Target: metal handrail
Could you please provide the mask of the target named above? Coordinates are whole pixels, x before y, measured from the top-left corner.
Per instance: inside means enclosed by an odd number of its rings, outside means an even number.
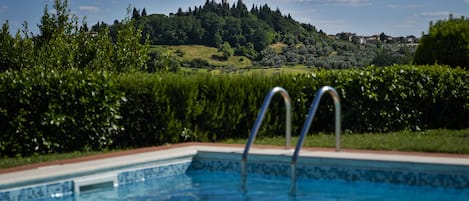
[[[253,143],[255,139],[269,105],[273,97],[276,93],[280,93],[282,96],[285,103],[286,111],[286,132],[285,130],[286,138],[286,148],[289,149],[291,142],[291,100],[289,95],[287,91],[283,88],[279,87],[274,87],[268,94],[264,100],[263,104],[256,120],[252,129],[248,140],[245,146],[244,151],[242,155],[241,166],[241,175],[243,183],[244,184],[246,173],[246,166],[247,156],[249,152],[250,148]]]
[[[336,146],[336,152],[340,152],[340,147],[341,125],[341,108],[340,99],[338,94],[336,90],[332,87],[328,86],[324,86],[317,92],[314,100],[312,104],[306,120],[304,123],[299,139],[295,148],[294,154],[293,154],[291,162],[291,176],[292,182],[290,191],[293,193],[296,188],[296,165],[299,153],[304,143],[304,139],[310,128],[321,99],[323,95],[327,92],[331,95],[334,103],[335,109],[335,124]]]

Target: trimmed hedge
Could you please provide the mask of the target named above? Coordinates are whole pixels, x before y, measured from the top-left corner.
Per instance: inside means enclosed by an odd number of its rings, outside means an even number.
[[[303,75],[221,75],[199,74],[192,75],[174,74],[157,74],[135,73],[110,76],[104,73],[85,73],[75,70],[69,70],[62,72],[42,72],[37,71],[7,72],[0,75],[0,141],[1,155],[29,154],[91,149],[140,147],[188,141],[214,141],[230,138],[247,138],[267,92],[275,86],[282,86],[289,92],[292,99],[293,119],[293,135],[298,134],[305,119],[315,94],[321,86],[328,85],[335,87],[341,96],[343,111],[343,128],[348,132],[381,132],[406,129],[415,130],[441,128],[460,129],[469,127],[469,71],[441,66],[393,66],[380,68],[374,67],[346,70],[319,70]],[[278,136],[284,134],[285,111],[281,97],[277,95],[273,100],[260,131],[260,135]],[[322,101],[312,127],[312,132],[318,130],[333,131],[334,116],[331,98],[325,96]]]
[[[443,66],[393,66],[380,68],[375,67],[347,70],[319,70],[313,73],[304,75],[273,75],[269,76],[257,75],[246,76],[221,75],[217,76],[207,75],[195,75],[187,76],[176,74],[155,75],[143,74],[134,74],[120,77],[119,83],[128,100],[121,108],[123,118],[121,122],[125,129],[117,142],[124,143],[119,146],[145,146],[164,143],[172,143],[184,141],[214,141],[229,138],[247,138],[265,96],[273,86],[282,86],[291,94],[293,113],[293,134],[298,134],[305,119],[316,92],[321,86],[328,85],[335,87],[341,96],[343,116],[343,128],[349,132],[383,132],[401,130],[417,130],[441,128],[454,129],[468,128],[469,124],[469,72],[459,69],[453,69]],[[260,132],[264,135],[284,135],[284,106],[280,96],[275,96]],[[313,130],[333,131],[334,121],[332,99],[325,95],[312,126]]]
[[[107,148],[112,144],[116,134],[121,130],[117,120],[120,118],[119,111],[120,105],[124,97],[123,93],[117,90],[108,73],[89,73],[74,69],[55,71],[57,70],[47,70],[39,69],[25,69],[21,71],[7,71],[0,74],[0,156],[15,156],[61,152],[68,152],[78,150],[97,150]]]

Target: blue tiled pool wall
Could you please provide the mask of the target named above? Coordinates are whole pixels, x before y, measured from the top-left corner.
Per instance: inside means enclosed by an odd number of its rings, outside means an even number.
[[[4,192],[0,192],[0,201],[20,201],[41,200],[53,200],[56,198],[66,196],[73,196],[73,181],[60,181],[62,182],[57,182],[30,187],[22,188]]]
[[[465,189],[469,189],[469,171],[467,167],[463,166],[425,165],[420,164],[391,162],[317,158],[300,158],[297,167],[297,174],[299,179],[311,178],[314,179],[338,179],[351,182],[358,181],[380,182],[410,185]],[[240,154],[202,154],[195,155],[193,161],[174,162],[170,164],[162,164],[157,166],[139,169],[125,170],[117,174],[118,181],[119,185],[134,184],[141,185],[145,185],[144,181],[159,178],[161,179],[172,178],[168,176],[180,175],[193,170],[201,170],[231,172],[240,172]],[[73,192],[74,186],[73,179],[61,181],[55,181],[45,184],[40,184],[30,187],[16,189],[4,192],[0,192],[0,201],[41,200],[54,200],[55,197],[66,196],[73,196]],[[257,174],[279,176],[286,177],[290,177],[290,168],[289,157],[258,156],[250,155],[248,159],[247,170],[248,174]]]
[[[172,176],[176,175],[183,174],[187,171],[189,167],[192,162],[188,161],[189,162],[177,163],[166,165],[147,168],[129,171],[125,171],[118,174],[118,181],[119,185],[135,183],[141,182],[147,180],[159,178]]]
[[[69,197],[73,200],[72,198],[74,194],[74,186],[73,177],[68,180],[58,181],[52,181],[49,183],[33,185],[29,187],[21,188],[22,187],[7,191],[0,191],[0,201],[41,201],[64,200],[57,198],[65,197]],[[144,184],[142,181],[159,178],[167,178],[171,176],[183,174],[186,172],[192,161],[185,161],[178,163],[164,164],[152,167],[132,170],[125,170],[117,174],[118,185],[125,185],[139,182]]]
[[[386,183],[402,185],[424,186],[464,189],[469,189],[469,168],[463,166],[422,164],[395,162],[356,160],[320,158],[300,158],[297,165],[297,175],[298,179],[336,179],[353,182],[360,181]],[[265,160],[260,157],[254,157],[251,161],[248,157],[247,170],[247,174],[260,174],[287,177],[289,177],[291,169],[289,160],[282,159],[278,162],[270,159]],[[189,167],[189,171],[202,169],[210,171],[240,172],[241,168],[240,156],[234,161],[232,156],[214,158],[202,156],[197,156]]]

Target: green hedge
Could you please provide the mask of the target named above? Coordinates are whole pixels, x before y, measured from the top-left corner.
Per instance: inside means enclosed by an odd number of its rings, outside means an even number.
[[[469,124],[469,72],[459,69],[453,69],[443,66],[394,66],[381,68],[373,67],[349,70],[321,70],[305,75],[252,75],[248,76],[236,75],[193,75],[187,76],[176,74],[155,75],[143,74],[135,74],[119,77],[120,86],[128,100],[121,108],[123,118],[120,125],[124,126],[125,130],[117,141],[123,146],[145,146],[169,142],[194,141],[213,141],[229,138],[247,138],[265,96],[272,87],[281,86],[288,90],[293,100],[293,133],[298,134],[305,119],[315,94],[320,87],[326,85],[334,86],[341,95],[343,110],[343,128],[350,132],[383,132],[406,129],[411,130],[418,130],[440,128],[456,129],[467,128]],[[283,135],[284,125],[284,108],[282,100],[279,96],[274,99],[260,132],[264,135]],[[313,130],[333,131],[334,116],[331,98],[325,96],[312,127]]]
[[[349,70],[318,70],[313,73],[301,75],[263,75],[157,74],[137,73],[114,75],[99,73],[84,73],[73,69],[62,72],[44,71],[7,72],[0,75],[0,141],[1,155],[28,154],[90,149],[139,147],[188,141],[214,141],[230,138],[247,138],[265,96],[269,90],[275,86],[282,86],[289,92],[292,99],[293,119],[293,134],[298,135],[315,94],[321,86],[328,85],[335,87],[341,96],[343,109],[343,128],[348,132],[381,132],[406,129],[415,130],[439,128],[458,129],[469,127],[469,71],[441,66],[393,66],[384,68],[371,67]],[[284,135],[285,111],[282,98],[278,95],[273,100],[260,131],[259,135],[279,136]],[[313,130],[333,131],[334,116],[331,98],[325,96],[312,126]]]
[[[119,81],[121,89],[126,95],[127,101],[121,108],[123,118],[121,124],[125,128],[117,142],[122,143],[118,146],[144,146],[165,143],[172,143],[184,141],[209,141],[237,137],[246,137],[253,123],[265,95],[271,87],[280,84],[274,82],[279,78],[259,76],[236,76],[228,75],[214,76],[207,74],[192,76],[187,76],[176,74],[155,75],[145,74],[133,74],[120,77]],[[284,125],[279,123],[275,128],[280,128]],[[280,104],[278,111],[284,110]],[[275,121],[279,121],[277,116]],[[283,112],[280,118],[284,116]]]
[[[60,71],[43,69],[25,70],[21,71],[7,71],[0,74],[0,155],[16,156],[57,152],[67,152],[77,150],[97,150],[109,147],[113,142],[115,135],[121,130],[118,124],[119,114],[119,107],[124,97],[122,92],[119,92],[107,73],[88,73],[73,69]]]

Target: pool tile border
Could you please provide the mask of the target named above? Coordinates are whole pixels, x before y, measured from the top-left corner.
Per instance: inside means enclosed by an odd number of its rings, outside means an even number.
[[[49,183],[36,186],[26,187],[4,192],[0,192],[0,200],[5,201],[17,201],[38,200],[47,200],[55,198],[53,197],[58,197],[69,196],[73,195],[73,188],[74,186],[73,181],[70,180],[66,181],[62,181]]]

